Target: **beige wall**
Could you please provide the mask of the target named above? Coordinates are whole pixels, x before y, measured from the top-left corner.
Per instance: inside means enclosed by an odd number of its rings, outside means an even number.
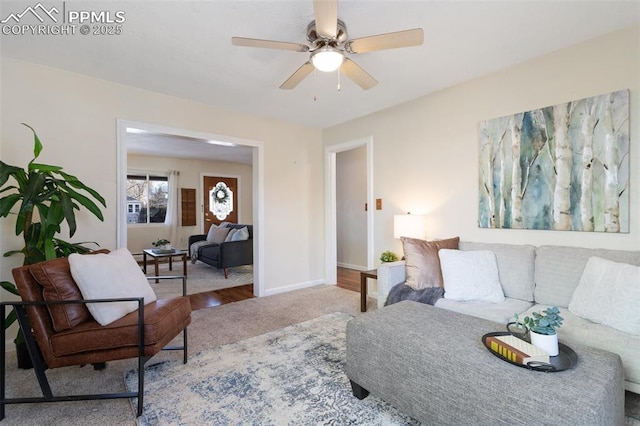
[[[264,147],[264,222],[259,224],[264,228],[264,281],[267,292],[322,280],[324,272],[323,177],[321,130],[289,124],[221,109],[182,99],[11,59],[2,59],[2,69],[0,152],[4,162],[25,166],[31,158],[32,138],[21,122],[30,123],[38,132],[45,146],[40,161],[62,166],[103,195],[108,203],[103,224],[86,214],[80,214],[75,241],[96,240],[102,247],[113,248],[116,243],[116,120],[121,119],[198,132],[224,135],[262,142]],[[12,231],[13,221],[0,220],[0,248],[2,252],[20,246]],[[10,270],[22,261],[17,257],[0,259],[1,279],[10,279]]]
[[[383,199],[383,210],[375,212],[374,252],[400,249],[400,243],[392,238],[393,215],[408,211],[428,214],[428,237],[435,238],[460,235],[463,239],[514,243],[555,244],[640,250],[639,149],[640,78],[639,29],[634,27],[587,42],[449,89],[322,131],[225,110],[186,100],[11,59],[3,59],[1,69],[0,154],[6,163],[24,165],[31,159],[32,139],[21,121],[35,126],[45,145],[40,161],[60,165],[100,192],[108,200],[104,224],[85,214],[78,215],[79,229],[75,241],[93,240],[110,249],[116,245],[116,119],[122,119],[205,133],[214,133],[264,142],[264,201],[265,289],[275,291],[322,280],[324,256],[323,144],[336,144],[374,135],[374,197]],[[627,88],[631,89],[631,140],[630,234],[614,234],[544,231],[489,230],[477,228],[478,121]],[[2,252],[20,246],[9,220],[0,220],[0,248]],[[20,258],[0,258],[0,279],[10,279],[10,268],[20,263]]]
[[[374,197],[383,199],[383,210],[375,212],[375,254],[387,249],[402,251],[400,242],[393,239],[393,215],[407,211],[428,214],[428,238],[441,238],[458,235],[463,239],[492,242],[566,245],[640,250],[640,203],[638,193],[640,177],[640,45],[639,28],[635,27],[607,35],[433,94],[323,131],[324,145],[341,143],[372,135],[374,148]],[[477,225],[478,197],[478,123],[483,120],[628,88],[631,90],[630,120],[631,127],[630,234],[621,234],[520,230],[499,230],[479,229]]]
[[[367,193],[366,147],[359,147],[337,153],[336,158],[336,212],[337,242],[337,265],[353,269],[367,270],[367,220],[365,208]]]
[[[131,170],[144,171],[166,172],[170,170],[180,171],[178,188],[195,188],[197,195],[197,221],[195,226],[178,226],[178,241],[172,241],[172,245],[179,248],[187,248],[189,236],[202,233],[202,197],[200,193],[201,185],[201,174],[237,177],[239,185],[238,203],[239,217],[238,223],[253,224],[253,195],[252,166],[234,163],[162,157],[129,154],[127,158],[127,168]],[[149,248],[152,241],[162,237],[167,238],[167,233],[161,224],[149,224],[147,225],[128,225],[127,230],[127,246],[130,251],[136,253],[142,252],[143,248]]]

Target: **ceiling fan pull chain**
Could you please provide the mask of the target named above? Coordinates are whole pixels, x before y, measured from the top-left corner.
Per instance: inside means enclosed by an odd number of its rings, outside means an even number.
[[[337,71],[338,78],[337,91],[341,91],[341,73],[339,69],[338,68],[338,73]]]
[[[316,96],[317,90],[317,70],[314,69],[313,74],[314,81],[313,85],[313,89],[314,93],[313,98],[314,101],[317,101],[317,94]]]

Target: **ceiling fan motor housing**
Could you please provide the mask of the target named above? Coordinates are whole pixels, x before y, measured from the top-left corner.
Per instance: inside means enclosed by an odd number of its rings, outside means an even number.
[[[329,46],[343,50],[345,44],[348,40],[348,35],[346,26],[343,21],[339,20],[337,22],[337,36],[333,39],[326,39],[319,35],[316,30],[316,23],[315,20],[309,23],[307,29],[307,39],[313,47],[309,50],[315,50],[325,46]]]

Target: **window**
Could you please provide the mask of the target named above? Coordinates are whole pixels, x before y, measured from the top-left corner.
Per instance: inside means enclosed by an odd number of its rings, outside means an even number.
[[[149,174],[136,173],[127,175],[127,223],[163,223],[165,219],[168,199],[168,177]]]

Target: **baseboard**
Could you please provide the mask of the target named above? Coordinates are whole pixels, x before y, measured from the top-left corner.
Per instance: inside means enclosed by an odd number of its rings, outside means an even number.
[[[324,280],[315,280],[311,281],[275,288],[276,289],[269,289],[265,290],[265,296],[269,296],[284,293],[295,290],[311,287],[322,284],[326,284]]]
[[[347,263],[337,262],[337,266],[339,267],[356,270],[359,271],[365,271],[369,270],[365,267],[363,266],[349,264]]]

